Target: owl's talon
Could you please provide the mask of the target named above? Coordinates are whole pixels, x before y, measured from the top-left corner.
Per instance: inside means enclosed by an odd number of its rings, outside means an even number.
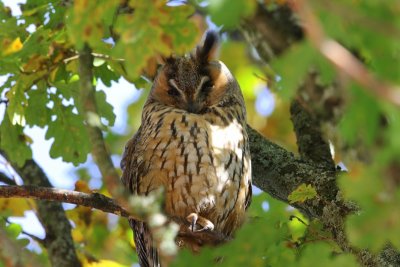
[[[190,214],[186,217],[186,219],[189,223],[190,221],[190,228],[193,233],[195,230],[195,226],[198,219],[198,214],[196,213],[192,213]]]
[[[214,228],[214,224],[209,220],[205,218],[200,216],[196,213],[191,213],[185,218],[191,223],[190,228],[192,232],[200,232],[208,230],[212,231]],[[197,229],[196,230],[196,225],[198,225],[202,227],[203,228]]]

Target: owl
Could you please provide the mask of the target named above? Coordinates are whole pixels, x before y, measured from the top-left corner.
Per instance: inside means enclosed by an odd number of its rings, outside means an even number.
[[[143,108],[141,125],[136,134],[127,142],[121,163],[123,184],[134,194],[145,195],[162,187],[165,193],[163,208],[168,216],[180,218],[189,222],[192,231],[216,231],[230,237],[237,228],[241,226],[245,218],[245,212],[251,201],[251,162],[246,125],[246,111],[243,97],[238,83],[224,63],[213,59],[218,45],[218,36],[216,32],[210,31],[205,34],[204,41],[190,54],[183,56],[171,56],[165,60],[164,65],[159,69],[147,100]],[[135,233],[134,238],[141,266],[159,266],[158,253],[146,223],[131,220],[130,223]]]

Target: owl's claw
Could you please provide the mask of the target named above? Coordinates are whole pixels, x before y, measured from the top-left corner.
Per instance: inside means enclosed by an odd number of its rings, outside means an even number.
[[[214,224],[209,220],[205,218],[200,216],[196,213],[190,213],[186,218],[189,223],[190,221],[190,228],[192,232],[199,232],[208,230],[212,231],[214,228]],[[203,228],[197,229],[196,230],[196,225],[198,225],[202,227]]]

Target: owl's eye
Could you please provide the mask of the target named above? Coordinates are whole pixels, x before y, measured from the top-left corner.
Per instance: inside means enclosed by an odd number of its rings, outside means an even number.
[[[208,93],[212,90],[213,86],[212,82],[209,80],[205,82],[204,82],[202,86],[201,91],[204,93]]]
[[[169,96],[176,97],[180,95],[179,90],[178,92],[178,87],[174,79],[171,79],[167,82],[169,83],[169,87],[167,92]]]
[[[167,93],[168,91],[168,95],[176,97],[177,96],[179,96],[179,93],[177,89],[171,86],[168,90]]]

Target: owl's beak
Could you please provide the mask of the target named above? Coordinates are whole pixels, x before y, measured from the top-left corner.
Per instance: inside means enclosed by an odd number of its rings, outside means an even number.
[[[187,111],[191,113],[199,113],[201,109],[201,107],[198,103],[193,101],[189,101],[187,104]]]

